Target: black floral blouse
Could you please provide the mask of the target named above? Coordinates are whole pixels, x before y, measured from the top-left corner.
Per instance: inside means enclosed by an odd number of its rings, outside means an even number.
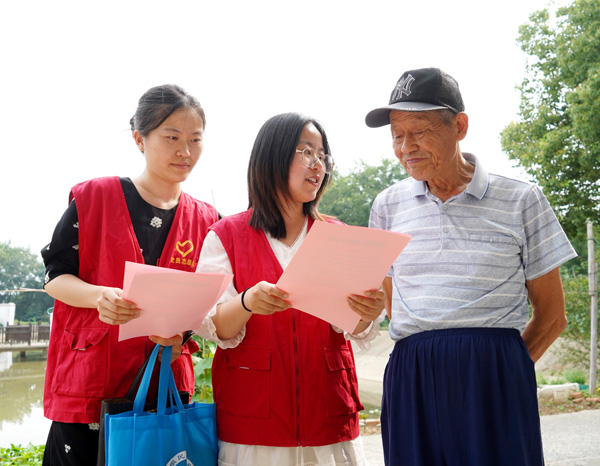
[[[176,212],[177,206],[167,210],[154,207],[142,199],[130,178],[120,178],[122,188],[135,233],[146,264],[157,265],[163,249]],[[53,233],[51,242],[42,249],[41,253],[46,269],[45,284],[58,276],[64,274],[79,275],[78,235],[78,215],[75,200],[73,200],[58,223]]]

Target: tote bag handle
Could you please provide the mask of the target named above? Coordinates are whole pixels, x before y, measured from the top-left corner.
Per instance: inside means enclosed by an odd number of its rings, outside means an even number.
[[[162,353],[159,382],[157,413],[161,415],[165,414],[166,408],[167,394],[170,394],[171,406],[175,406],[178,411],[184,411],[183,404],[178,394],[178,392],[170,364],[172,349],[170,346],[165,346]],[[156,344],[150,356],[137,392],[134,402],[132,412],[140,415],[143,411],[152,374],[159,350],[161,346]]]
[[[153,370],[157,357],[160,345],[156,344],[149,358],[141,381],[135,398],[132,411],[137,414],[141,414],[143,411],[148,391]]]
[[[177,411],[183,411],[184,407],[178,394],[178,392],[170,364],[171,355],[172,351],[172,347],[168,346],[163,348],[161,363],[158,394],[157,413],[164,416],[166,409],[167,394],[170,396],[171,406],[175,406]]]

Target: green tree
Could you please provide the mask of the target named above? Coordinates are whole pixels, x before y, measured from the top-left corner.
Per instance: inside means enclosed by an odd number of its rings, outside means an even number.
[[[321,199],[320,206],[320,211],[326,214],[334,216],[345,223],[360,226],[368,226],[369,215],[371,206],[376,196],[384,189],[408,176],[397,159],[381,158],[381,164],[372,166],[362,160],[346,175],[340,175],[336,170],[332,183]]]
[[[563,363],[571,363],[579,367],[584,367],[589,371],[590,359],[590,339],[591,327],[590,310],[591,300],[588,291],[588,278],[583,275],[568,276],[563,276],[563,286],[565,297],[566,314],[569,324],[561,336],[570,341],[569,351],[563,355]],[[597,348],[600,352],[600,341]]]
[[[41,290],[43,286],[43,280],[45,269],[38,255],[33,253],[28,249],[11,246],[10,242],[0,242],[0,290],[15,290],[22,288]],[[0,303],[14,302],[16,306],[16,319],[23,321],[39,321],[45,316],[48,308],[52,307],[54,301],[44,292],[19,292],[14,291],[0,293]]]
[[[527,56],[527,74],[518,88],[521,92],[520,119],[508,125],[501,133],[501,145],[511,159],[518,161],[543,189],[550,203],[554,207],[565,230],[571,238],[583,236],[587,218],[598,224],[600,213],[600,0],[575,0],[570,6],[559,8],[553,16],[547,9],[536,12],[529,16],[530,23],[520,26],[518,42]]]

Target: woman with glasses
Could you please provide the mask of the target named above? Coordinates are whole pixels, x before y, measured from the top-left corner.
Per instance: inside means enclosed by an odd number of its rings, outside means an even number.
[[[294,464],[367,465],[359,435],[358,412],[363,409],[358,397],[357,379],[351,345],[342,331],[320,319],[293,308],[286,293],[274,286],[316,221],[338,222],[318,212],[318,201],[331,179],[334,163],[323,126],[315,120],[296,113],[286,113],[270,118],[260,130],[251,153],[248,172],[249,210],[223,219],[211,227],[202,249],[198,271],[234,273],[234,281],[198,331],[201,336],[219,342],[212,369],[214,396],[217,407],[217,426],[220,443],[219,465],[290,465]],[[353,334],[362,345],[378,335],[378,322],[384,306],[384,293],[378,290],[356,290],[357,294],[348,297],[348,306],[362,317]]]

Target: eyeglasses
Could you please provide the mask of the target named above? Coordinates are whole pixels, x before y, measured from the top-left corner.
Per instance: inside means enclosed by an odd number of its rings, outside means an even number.
[[[313,148],[306,148],[301,150],[296,149],[296,153],[301,154],[303,164],[307,167],[311,168],[315,167],[318,162],[320,162],[323,168],[325,173],[329,174],[333,173],[334,163],[333,157],[329,154],[316,154]]]

